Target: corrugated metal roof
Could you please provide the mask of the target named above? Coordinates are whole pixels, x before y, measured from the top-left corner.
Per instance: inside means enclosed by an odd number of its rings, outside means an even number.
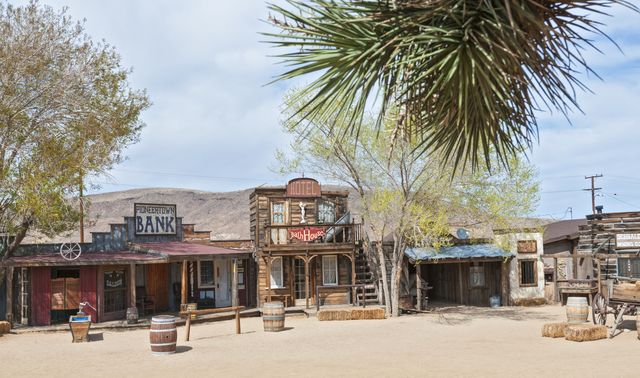
[[[442,247],[438,250],[431,248],[406,248],[405,254],[411,261],[421,261],[455,259],[491,258],[501,258],[514,257],[514,254],[499,247],[493,244],[470,244],[466,245],[457,245]]]

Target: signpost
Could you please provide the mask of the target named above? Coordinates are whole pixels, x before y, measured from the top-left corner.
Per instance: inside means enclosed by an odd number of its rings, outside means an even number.
[[[177,222],[176,205],[156,204],[146,204],[136,203],[134,206],[135,228],[135,235],[176,235]]]

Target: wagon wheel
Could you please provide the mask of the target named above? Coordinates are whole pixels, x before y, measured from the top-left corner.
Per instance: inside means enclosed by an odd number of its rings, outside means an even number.
[[[607,317],[607,306],[606,299],[598,292],[594,297],[592,301],[592,313],[593,323],[596,324],[605,325]]]
[[[63,258],[67,260],[74,260],[78,258],[80,256],[82,252],[81,247],[78,243],[63,243],[60,247],[60,253]]]

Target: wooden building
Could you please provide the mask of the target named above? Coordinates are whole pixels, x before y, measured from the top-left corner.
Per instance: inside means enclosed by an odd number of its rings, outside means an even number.
[[[353,223],[348,205],[348,192],[343,190],[324,190],[316,180],[308,178],[300,178],[289,181],[285,186],[256,188],[250,195],[250,233],[256,247],[258,271],[258,304],[273,300],[282,300],[286,306],[301,305],[308,307],[317,301],[316,288],[320,286],[325,287],[320,291],[321,303],[332,304],[344,304],[354,300],[353,288],[339,287],[354,284],[356,276],[356,252],[360,245],[360,225]]]
[[[597,279],[597,286],[601,294],[607,298],[612,294],[614,282],[623,281],[640,281],[640,212],[618,212],[616,213],[599,213],[586,216],[587,224],[580,227],[578,249],[577,247],[578,257],[593,258],[593,277]]]
[[[431,248],[409,248],[404,252],[407,258],[409,275],[415,274],[415,279],[409,280],[408,284],[415,287],[406,288],[404,292],[411,292],[416,298],[418,308],[423,307],[423,298],[428,297],[430,302],[479,306],[489,306],[491,296],[499,296],[503,305],[515,305],[544,302],[543,293],[544,286],[543,267],[541,260],[542,248],[542,238],[540,233],[533,230],[518,233],[511,230],[494,230],[494,241],[484,240],[457,240],[455,245],[443,247],[438,250]]]
[[[67,321],[69,315],[76,312],[81,302],[89,302],[85,309],[95,322],[124,319],[128,307],[136,307],[141,315],[178,311],[181,305],[196,303],[201,308],[237,305],[255,306],[255,267],[251,249],[222,248],[209,243],[209,232],[195,231],[195,225],[182,224],[182,218],[176,215],[175,205],[135,204],[135,215],[124,218],[124,224],[112,224],[109,232],[92,233],[92,242],[80,244],[81,253],[77,258],[62,255],[61,250],[74,245],[46,244],[23,245],[1,265],[8,269],[6,291],[6,317],[17,324],[44,325]]]

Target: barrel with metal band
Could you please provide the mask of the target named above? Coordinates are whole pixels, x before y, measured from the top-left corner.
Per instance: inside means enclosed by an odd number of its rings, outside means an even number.
[[[264,331],[269,332],[278,332],[283,330],[284,328],[285,315],[283,302],[276,301],[272,302],[265,302],[262,311],[263,322],[264,324]]]
[[[150,340],[152,353],[155,355],[163,355],[175,353],[177,339],[176,318],[168,315],[161,315],[152,317],[150,333]]]

